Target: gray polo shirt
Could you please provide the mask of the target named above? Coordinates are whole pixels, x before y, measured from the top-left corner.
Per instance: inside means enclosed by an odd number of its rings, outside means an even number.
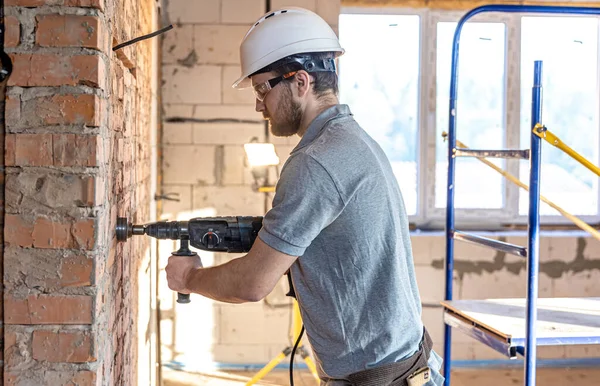
[[[272,209],[265,215],[259,237],[271,247],[286,254],[299,257],[291,268],[292,278],[306,330],[322,379],[341,379],[354,372],[403,359],[416,352],[422,336],[421,305],[414,270],[407,216],[400,190],[390,164],[382,149],[354,120],[347,105],[337,105],[326,110],[313,121],[283,167],[277,186]]]

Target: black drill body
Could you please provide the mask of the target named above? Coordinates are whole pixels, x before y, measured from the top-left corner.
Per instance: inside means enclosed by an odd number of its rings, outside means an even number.
[[[195,218],[185,221],[166,221],[151,223],[143,226],[144,233],[133,225],[132,234],[144,234],[159,239],[188,239],[191,246],[197,249],[214,252],[239,253],[249,252],[262,226],[262,217],[257,217],[231,216],[233,217]]]

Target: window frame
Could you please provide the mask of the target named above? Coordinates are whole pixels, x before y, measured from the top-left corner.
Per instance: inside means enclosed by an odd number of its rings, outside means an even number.
[[[439,22],[457,22],[466,12],[459,10],[412,9],[397,7],[378,8],[360,7],[341,7],[341,14],[362,14],[417,15],[420,19],[420,66],[418,94],[419,102],[417,124],[418,129],[417,170],[417,214],[409,216],[409,222],[419,229],[443,229],[445,225],[446,208],[435,208],[436,158],[436,146],[445,144],[441,138],[437,138],[436,119],[436,107],[448,110],[448,106],[436,106],[437,92],[436,82],[437,76],[427,76],[423,74],[436,74],[437,58],[436,44],[437,38],[437,26]],[[558,15],[511,13],[484,13],[471,18],[468,23],[484,22],[505,23],[505,50],[504,65],[505,69],[504,120],[504,139],[507,149],[529,149],[530,143],[520,144],[521,74],[521,17],[594,17],[590,15]],[[465,227],[490,230],[505,229],[504,224],[527,225],[528,215],[519,215],[519,187],[503,178],[504,206],[500,209],[456,209],[456,224],[458,228]],[[546,225],[558,225],[573,224],[560,214],[554,215],[541,215],[541,224]],[[600,130],[600,17],[598,17],[598,37],[599,52],[597,85],[598,121],[598,130]],[[596,215],[576,216],[588,223],[595,224],[600,223],[600,187],[598,193],[598,206]],[[515,176],[519,176],[519,159],[506,159],[506,170]],[[598,145],[598,159],[590,161],[600,164],[600,139]],[[541,150],[550,145],[544,142]]]

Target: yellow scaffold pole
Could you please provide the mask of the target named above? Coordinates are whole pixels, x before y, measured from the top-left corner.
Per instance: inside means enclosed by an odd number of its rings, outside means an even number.
[[[554,134],[548,130],[546,127],[539,123],[534,126],[533,132],[535,135],[543,139],[550,144],[556,147],[566,153],[591,171],[600,177],[600,168],[589,161],[584,157],[564,143]]]
[[[564,210],[562,208],[545,197],[540,194],[540,200],[544,202],[557,211],[562,215],[570,220],[581,229],[586,231],[599,241],[600,239],[600,232],[582,220]],[[496,165],[483,157],[477,157],[477,159],[493,169],[510,181],[527,191],[529,190],[528,185],[522,182],[516,177]],[[458,147],[468,149],[468,147],[463,143],[457,140],[456,143]],[[447,135],[445,132],[441,135],[446,139]]]

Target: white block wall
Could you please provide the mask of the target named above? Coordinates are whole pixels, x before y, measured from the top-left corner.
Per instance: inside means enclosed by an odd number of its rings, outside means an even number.
[[[163,134],[163,193],[179,193],[180,202],[164,201],[163,218],[186,218],[216,215],[263,215],[267,207],[264,195],[252,192],[250,172],[244,167],[243,144],[253,137],[273,142],[283,163],[299,138],[266,138],[264,123],[254,109],[254,100],[251,91],[231,90],[231,84],[239,75],[239,42],[252,23],[266,12],[264,0],[169,0],[168,16],[176,28],[166,34],[163,43],[163,118],[228,119],[257,121],[252,123],[164,123]],[[266,301],[254,304],[236,305],[209,302],[195,297],[191,305],[176,308],[175,331],[169,319],[163,323],[164,360],[187,358],[199,368],[211,361],[226,363],[266,363],[288,345],[289,308],[278,308],[288,303],[284,295],[287,285],[283,279]],[[540,278],[540,296],[600,296],[600,243],[588,237],[581,238],[564,236],[544,237],[541,244],[542,268]],[[454,298],[525,297],[525,263],[516,257],[500,255],[493,251],[457,242]],[[445,238],[439,233],[412,237],[417,276],[423,303],[423,319],[432,334],[437,352],[443,354],[443,329],[441,309],[433,307],[443,299]],[[273,10],[288,5],[301,6],[317,12],[337,30],[340,0],[271,0]],[[453,341],[454,359],[502,359],[493,351],[456,331]],[[540,356],[550,358],[600,356],[598,346],[540,348]],[[236,256],[201,254],[206,264],[222,263]],[[168,311],[173,306],[171,293],[165,285],[162,290],[166,318],[173,316]],[[162,254],[165,259],[176,246],[163,242]],[[506,241],[526,245],[525,236],[511,236]]]

